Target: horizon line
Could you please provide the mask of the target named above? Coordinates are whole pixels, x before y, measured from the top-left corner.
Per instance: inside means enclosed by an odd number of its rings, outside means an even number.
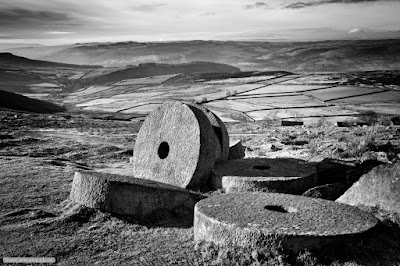
[[[132,40],[116,41],[95,41],[73,42],[68,42],[56,44],[47,44],[31,42],[27,43],[21,42],[15,42],[15,40],[12,42],[4,42],[4,40],[0,40],[0,45],[28,45],[26,46],[20,46],[20,48],[24,47],[37,46],[54,46],[73,45],[96,44],[107,44],[130,43],[168,43],[201,42],[271,42],[280,43],[278,42],[287,43],[316,42],[323,42],[346,41],[368,41],[391,40],[400,40],[400,37],[395,37],[391,38],[360,38],[326,39],[320,39],[322,40],[314,39],[309,39],[297,40],[285,38],[276,39],[266,38],[246,38],[224,39],[225,40],[217,39],[195,39],[187,40],[183,39],[177,40],[161,40],[139,41]]]

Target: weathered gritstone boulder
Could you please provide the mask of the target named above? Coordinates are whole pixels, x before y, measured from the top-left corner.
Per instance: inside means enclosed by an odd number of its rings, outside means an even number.
[[[192,213],[195,203],[202,198],[201,195],[195,194],[183,189],[166,184],[153,181],[134,178],[130,176],[125,176],[87,171],[80,171],[75,173],[72,185],[70,196],[71,201],[88,207],[115,214],[133,216],[140,220],[145,220],[154,216],[160,211],[174,212],[185,211]]]
[[[400,161],[392,165],[381,165],[372,169],[371,171],[364,175],[356,182],[340,197],[335,201],[355,206],[361,205],[366,206],[375,206],[390,211],[400,213]]]
[[[227,246],[246,246],[268,237],[281,241],[283,247],[291,249],[295,252],[305,249],[314,250],[322,249],[328,245],[331,249],[346,241],[357,240],[358,237],[369,231],[377,225],[377,219],[370,214],[351,206],[330,201],[286,194],[255,192],[257,193],[238,193],[224,194],[207,198],[198,202],[195,207],[194,226],[194,237],[195,241],[213,242],[218,245]]]
[[[211,174],[211,185],[213,189],[224,189],[226,193],[244,191],[264,191],[285,193],[294,194],[300,194],[304,192],[308,189],[316,186],[317,179],[316,174],[316,170],[314,166],[302,160],[290,158],[277,158],[273,159],[265,158],[247,158],[243,159],[230,160],[225,162],[217,163],[216,164]]]
[[[165,103],[149,114],[142,125],[137,137],[134,149],[133,158],[133,173],[135,177],[157,181],[185,188],[200,188],[207,182],[210,173],[215,162],[215,134],[207,116],[201,111],[195,107],[174,101]]]
[[[237,159],[241,159],[245,157],[245,149],[242,144],[240,140],[235,140],[237,141],[232,142],[229,148],[229,154],[228,159],[230,160]]]
[[[338,182],[338,183],[327,184],[315,187],[308,190],[301,195],[303,196],[317,198],[319,198],[333,201],[340,197],[347,190],[349,186],[344,183],[342,183]]]
[[[200,110],[206,115],[210,122],[213,128],[215,134],[216,142],[215,140],[216,146],[215,148],[216,154],[215,153],[216,161],[223,161],[228,159],[229,153],[229,136],[226,127],[219,117],[202,105],[198,105],[193,103],[188,102],[187,104],[191,106],[193,106]]]

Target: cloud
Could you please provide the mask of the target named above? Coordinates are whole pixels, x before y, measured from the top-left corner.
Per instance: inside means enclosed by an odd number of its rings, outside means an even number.
[[[214,16],[217,14],[214,12],[206,12],[199,15],[203,16]]]
[[[348,31],[349,34],[362,33],[363,33],[367,30],[360,28],[353,28],[355,29],[350,29],[352,30]]]
[[[45,34],[54,35],[64,35],[73,34],[76,32],[64,31],[48,31],[44,32]]]
[[[166,4],[160,3],[150,3],[152,4],[147,4],[139,5],[132,7],[133,12],[134,11],[149,12],[159,9],[161,7],[166,6]]]
[[[296,2],[288,5],[283,8],[290,9],[299,9],[308,7],[315,6],[330,4],[335,4],[339,3],[344,4],[363,3],[378,2],[395,1],[399,1],[397,0],[318,0],[320,1],[300,2]]]
[[[59,39],[60,37],[60,35],[52,34],[47,34],[29,33],[17,34],[11,33],[13,34],[5,35],[0,35],[0,40],[19,40],[24,40],[29,39],[33,40],[48,39]]]
[[[327,39],[333,39],[339,35],[348,38],[358,37],[365,34],[346,34],[350,30],[356,28],[364,28],[373,30],[383,28],[389,28],[393,30],[400,26],[398,16],[398,5],[394,2],[374,0],[352,0],[242,0],[238,1],[222,0],[187,1],[175,0],[137,0],[133,1],[119,0],[16,0],[0,1],[0,31],[1,39],[50,39],[50,41],[58,39],[60,43],[90,40],[157,40],[161,38],[168,40],[199,38],[209,39],[262,38],[268,34],[277,34],[277,39],[288,38],[299,40],[321,36]],[[312,28],[317,26],[338,29],[338,32],[332,32],[328,34],[322,31],[313,32],[294,30],[292,35],[280,33],[284,30],[296,28]],[[369,4],[351,4],[349,3],[371,3]],[[291,9],[284,9],[289,5]],[[317,7],[319,12],[315,12]]]
[[[6,9],[0,10],[0,25],[4,26],[8,25],[19,26],[24,26],[22,27],[31,26],[46,25],[54,23],[72,23],[73,21],[67,13],[58,12],[42,10],[36,11],[38,10],[31,10],[20,8],[13,8],[11,9]]]
[[[257,2],[254,4],[250,4],[245,6],[246,9],[264,8],[269,8],[269,5],[264,2]]]
[[[284,7],[287,9],[297,9],[304,8],[310,6],[316,5],[315,2],[313,3],[295,2],[297,3],[293,3]]]

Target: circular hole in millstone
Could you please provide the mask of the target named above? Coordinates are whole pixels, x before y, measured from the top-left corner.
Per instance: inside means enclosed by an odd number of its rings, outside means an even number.
[[[162,142],[159,146],[158,151],[158,156],[161,158],[159,159],[164,159],[168,156],[169,152],[169,144],[166,142]]]
[[[257,166],[253,166],[253,169],[260,170],[266,170],[270,169],[270,166],[264,165],[261,165]]]
[[[287,213],[287,211],[284,207],[277,205],[268,205],[264,207],[264,209],[277,212],[286,213]]]
[[[266,205],[268,206],[264,206],[264,209],[277,212],[284,213],[292,213],[297,212],[297,209],[292,207],[285,207],[277,205]]]

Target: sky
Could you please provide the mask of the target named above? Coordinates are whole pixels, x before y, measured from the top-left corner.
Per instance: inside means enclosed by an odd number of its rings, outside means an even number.
[[[342,39],[361,39],[400,38],[400,0],[202,0],[54,0],[0,0],[0,43],[34,43],[54,45],[82,42],[151,41],[210,40],[253,40],[276,41],[296,41]]]

